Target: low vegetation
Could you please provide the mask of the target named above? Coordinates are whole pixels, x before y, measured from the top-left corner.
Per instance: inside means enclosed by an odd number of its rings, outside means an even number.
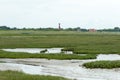
[[[0,61],[0,63],[6,63],[4,61]]]
[[[31,75],[25,74],[21,72],[11,71],[0,71],[0,80],[69,80],[65,78],[59,77],[55,76],[57,77],[53,76],[44,76],[40,75],[42,76],[38,75]]]
[[[63,50],[72,51],[76,54],[92,54],[90,53],[99,54],[116,54],[120,54],[120,48],[119,50],[120,44],[120,33],[115,32],[117,33],[96,32],[86,32],[68,31],[43,31],[25,30],[10,30],[6,31],[0,31],[0,46],[1,50],[3,48],[53,48],[51,47],[58,48],[66,48]]]
[[[90,69],[94,68],[98,68],[109,69],[116,68],[120,68],[120,60],[116,61],[98,61],[85,63],[82,65],[87,68],[92,68]]]
[[[96,56],[99,54],[120,54],[120,33],[115,33],[97,32],[86,32],[68,31],[48,31],[30,30],[0,30],[0,49],[9,48],[65,48],[61,50],[64,51],[73,51],[74,54],[62,54],[64,53],[58,54],[45,54],[46,50],[41,52],[43,54],[32,54],[28,53],[12,52],[7,52],[0,50],[0,58],[38,58],[55,59],[63,60],[66,59],[70,60],[73,59],[77,59],[81,60],[86,59],[96,59]],[[46,76],[32,75],[25,74],[20,72],[10,71],[0,71],[0,80],[67,80],[67,79],[59,77]],[[116,68],[120,68],[120,60],[118,61],[101,61],[91,62],[83,64],[84,67],[89,68],[109,68],[107,69]],[[86,54],[84,55],[79,55],[81,54]]]
[[[0,50],[0,58],[40,58],[53,59],[57,59],[62,60],[67,59],[71,60],[69,59],[95,59],[97,55],[93,54],[89,54],[82,56],[84,55],[70,54],[43,54],[45,53],[41,54],[32,54],[28,53],[14,52],[7,52]]]

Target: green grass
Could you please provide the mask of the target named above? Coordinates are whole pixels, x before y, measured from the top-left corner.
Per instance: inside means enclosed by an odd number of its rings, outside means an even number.
[[[45,53],[41,54],[34,54],[26,53],[22,53],[18,52],[20,53],[16,52],[7,52],[0,50],[0,58],[40,58],[53,59],[63,60],[67,59],[71,60],[72,59],[80,59],[78,60],[85,59],[95,59],[97,55],[93,54],[88,54],[84,56],[80,55],[82,56],[75,54],[43,54]]]
[[[0,48],[44,48],[59,47],[66,48],[63,50],[67,50],[72,51],[76,54],[92,54],[90,53],[98,54],[102,54],[100,53],[107,54],[120,54],[120,48],[119,50],[120,44],[120,33],[113,33],[97,32],[93,33],[87,32],[83,32],[65,31],[41,31],[23,30],[9,30],[7,31],[0,31]]]
[[[93,69],[94,68],[98,68],[109,69],[116,68],[120,68],[120,60],[116,61],[98,61],[85,63],[83,65],[84,67]]]
[[[56,76],[49,76],[35,75],[31,75],[25,74],[21,72],[11,71],[0,71],[0,80],[68,80],[68,79],[60,77],[56,77],[58,76],[54,77]]]
[[[0,61],[0,63],[6,63],[4,61]]]

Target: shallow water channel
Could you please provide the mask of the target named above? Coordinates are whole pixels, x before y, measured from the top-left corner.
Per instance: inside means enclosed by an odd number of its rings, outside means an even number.
[[[46,53],[47,54],[56,53],[60,54],[59,53],[72,54],[74,53],[71,51],[62,51],[63,48],[16,48],[14,49],[2,49],[3,51],[14,52],[23,52],[35,54],[36,53],[42,53],[40,52],[46,50],[45,54]]]
[[[33,74],[45,75],[60,76],[72,79],[81,80],[120,80],[120,71],[119,67],[118,69],[87,69],[83,67],[82,66],[83,63],[92,61],[103,60],[120,60],[120,55],[113,54],[109,55],[104,55],[102,54],[98,56],[97,59],[91,60],[55,60],[39,59],[0,59],[0,61],[3,61],[7,63],[0,63],[0,70],[6,70],[21,71],[25,73],[31,74],[35,75]]]

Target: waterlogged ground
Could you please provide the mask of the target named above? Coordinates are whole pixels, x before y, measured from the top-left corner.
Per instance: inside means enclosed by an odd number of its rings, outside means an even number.
[[[14,49],[2,49],[3,51],[12,52],[25,52],[34,54],[35,53],[39,53],[44,50],[48,50],[44,53],[49,53],[47,54],[54,53],[62,53],[62,49],[64,48],[16,48]],[[69,54],[73,54],[73,52],[71,51],[64,51],[64,53]]]
[[[103,60],[120,60],[120,55],[114,54],[106,55],[100,54],[102,55],[98,55],[97,59],[91,60],[55,60],[39,59],[0,59],[0,61],[5,62],[7,63],[0,63],[0,70],[10,70],[21,71],[25,73],[32,74],[47,75],[60,76],[72,79],[83,80],[120,80],[120,69],[87,69],[83,67],[82,66],[83,63],[92,61]]]

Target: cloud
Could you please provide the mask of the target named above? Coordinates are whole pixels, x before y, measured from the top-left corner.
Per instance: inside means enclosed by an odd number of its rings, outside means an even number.
[[[120,1],[118,0],[0,0],[0,19],[1,17],[0,23],[1,21],[0,25],[17,26],[29,26],[29,27],[33,26],[44,27],[48,27],[52,26],[53,27],[57,27],[57,23],[60,22],[63,24],[63,27],[76,27],[81,26],[79,27],[94,28],[99,28],[119,26],[120,17],[119,16],[120,12],[119,9],[120,5]]]

